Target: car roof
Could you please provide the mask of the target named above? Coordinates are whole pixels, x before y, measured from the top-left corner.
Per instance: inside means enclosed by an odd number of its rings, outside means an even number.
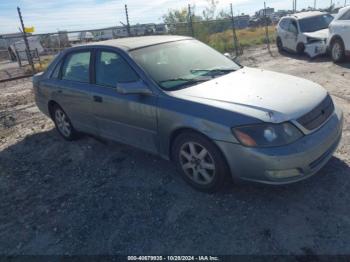
[[[185,36],[168,35],[164,35],[162,36],[150,36],[130,37],[122,38],[103,41],[97,42],[92,42],[85,45],[86,46],[100,46],[115,47],[128,51],[144,47],[160,44],[170,42],[185,40],[194,38]]]
[[[310,11],[306,12],[302,12],[289,15],[283,18],[294,18],[298,20],[306,18],[313,17],[321,15],[323,15],[327,14],[326,12],[314,11]]]
[[[335,15],[335,20],[337,20],[341,17],[349,10],[350,10],[350,5],[345,7],[344,7],[340,9],[339,8],[338,14]]]

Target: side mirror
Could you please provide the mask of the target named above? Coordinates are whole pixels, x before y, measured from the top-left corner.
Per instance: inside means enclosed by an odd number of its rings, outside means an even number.
[[[117,87],[116,89],[119,94],[127,95],[130,94],[147,95],[151,95],[152,93],[152,92],[142,80],[140,80],[136,82],[122,83],[117,83]]]

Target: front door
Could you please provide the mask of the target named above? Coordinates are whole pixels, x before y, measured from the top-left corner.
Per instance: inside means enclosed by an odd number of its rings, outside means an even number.
[[[337,22],[339,33],[342,38],[343,39],[346,51],[350,52],[350,10],[348,10]]]
[[[288,24],[288,29],[286,32],[286,47],[291,50],[293,51],[297,51],[298,34],[298,30],[296,21],[291,19]]]
[[[116,91],[117,83],[128,83],[140,81],[139,76],[122,56],[115,51],[107,50],[97,50],[95,58],[95,83],[92,90],[93,111],[99,131],[101,136],[134,146],[154,153],[158,152],[158,148],[156,136],[157,134],[157,119],[156,112],[157,97],[153,95],[149,95],[145,96],[137,94],[121,94]]]

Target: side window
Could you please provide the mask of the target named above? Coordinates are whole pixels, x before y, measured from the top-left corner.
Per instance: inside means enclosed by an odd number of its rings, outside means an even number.
[[[62,63],[62,61],[61,61],[57,63],[54,70],[53,71],[51,75],[51,78],[56,79],[60,78],[59,77],[59,74]]]
[[[90,82],[89,81],[89,72],[90,58],[91,54],[90,51],[86,51],[88,52],[78,52],[70,54],[66,57],[63,67],[62,72],[62,79],[86,83]]]
[[[341,18],[338,19],[340,20],[350,20],[350,11],[348,11],[343,15],[342,14]]]
[[[289,26],[288,31],[294,33],[298,33],[297,25],[296,21],[291,21],[289,24]]]
[[[281,27],[282,29],[287,31],[289,28],[290,23],[290,19],[285,19],[281,21]]]
[[[119,83],[135,82],[139,80],[139,77],[125,60],[115,52],[104,51],[100,51],[97,56],[96,63],[96,84],[100,85],[109,86],[115,88],[118,82]]]

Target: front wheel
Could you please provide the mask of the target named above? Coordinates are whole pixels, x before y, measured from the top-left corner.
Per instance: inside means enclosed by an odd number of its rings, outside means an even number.
[[[187,132],[180,135],[175,139],[172,154],[172,159],[175,161],[177,168],[182,175],[185,181],[197,190],[209,193],[215,192],[220,190],[228,180],[229,176],[229,170],[225,160],[220,150],[216,146],[215,144],[205,137],[199,134],[192,132]]]
[[[339,39],[337,39],[333,41],[331,47],[331,54],[332,60],[336,63],[343,62],[345,59],[345,48],[343,42]]]

